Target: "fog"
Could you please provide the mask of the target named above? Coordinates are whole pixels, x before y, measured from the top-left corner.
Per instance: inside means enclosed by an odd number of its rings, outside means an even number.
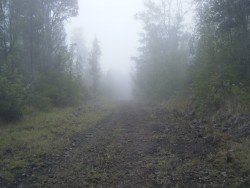
[[[154,187],[213,187],[247,187],[250,183],[250,90],[250,0],[0,0],[0,187]]]
[[[100,63],[103,74],[109,77],[112,73],[112,77],[116,82],[114,92],[118,93],[114,96],[119,96],[118,99],[132,99],[132,74],[135,68],[134,62],[131,59],[132,56],[136,56],[138,54],[137,50],[139,46],[139,33],[141,33],[143,29],[142,25],[139,21],[135,19],[135,14],[145,9],[144,8],[145,0],[79,0],[79,13],[77,17],[71,19],[66,23],[66,28],[69,39],[74,29],[79,28],[83,31],[82,35],[86,42],[87,47],[91,48],[91,43],[96,36],[100,42],[100,44],[102,53]],[[186,29],[191,30],[192,28],[192,11],[191,0],[185,0],[183,3],[186,16],[185,17]]]

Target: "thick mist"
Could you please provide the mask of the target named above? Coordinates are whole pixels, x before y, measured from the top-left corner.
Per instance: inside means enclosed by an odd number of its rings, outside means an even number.
[[[140,38],[140,34],[143,30],[143,26],[141,22],[135,19],[135,15],[144,9],[145,0],[128,0],[124,1],[110,0],[79,0],[79,13],[77,17],[71,19],[67,22],[66,27],[68,38],[70,38],[76,29],[83,31],[81,36],[85,41],[85,45],[90,48],[92,40],[97,37],[100,43],[102,53],[100,61],[101,70],[104,78],[108,79],[104,82],[110,81],[110,84],[106,83],[113,93],[112,96],[116,99],[132,99],[133,94],[132,79],[135,72],[135,64],[130,58],[138,55],[139,42]],[[183,10],[185,13],[184,30],[192,30],[193,23],[192,22],[192,9],[191,0],[182,1]]]
[[[0,0],[0,187],[153,187],[250,187],[250,45],[250,0]]]
[[[131,76],[133,68],[133,63],[131,60],[131,56],[135,56],[137,54],[138,42],[138,34],[142,28],[139,22],[134,19],[134,15],[139,11],[140,11],[143,5],[143,0],[129,0],[125,1],[105,0],[79,0],[79,14],[77,18],[74,18],[69,21],[66,26],[68,36],[70,36],[75,28],[82,28],[83,32],[82,34],[88,46],[90,46],[94,37],[97,37],[100,43],[102,54],[100,61],[102,72],[109,80],[114,79],[111,82],[113,87],[112,91],[115,92],[114,97],[120,99],[131,99],[132,95]]]

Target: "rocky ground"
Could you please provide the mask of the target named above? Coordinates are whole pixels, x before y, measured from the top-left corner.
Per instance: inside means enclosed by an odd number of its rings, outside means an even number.
[[[225,115],[216,117],[212,120],[210,118],[199,118],[193,113],[188,113],[168,112],[162,107],[155,105],[140,105],[129,103],[123,103],[116,106],[110,115],[106,116],[99,124],[81,132],[76,132],[74,136],[70,139],[70,147],[66,148],[61,156],[55,156],[49,155],[45,157],[42,165],[34,163],[29,165],[26,169],[22,169],[16,173],[15,179],[11,182],[5,182],[0,180],[0,187],[250,187],[250,181],[249,177],[250,169],[250,120],[249,115]]]

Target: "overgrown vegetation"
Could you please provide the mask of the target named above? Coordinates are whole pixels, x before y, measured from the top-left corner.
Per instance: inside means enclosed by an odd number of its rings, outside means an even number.
[[[67,46],[64,22],[78,14],[78,0],[58,0],[54,1],[38,0],[1,0],[0,3],[0,119],[4,121],[15,121],[21,119],[26,108],[32,108],[38,110],[47,111],[55,107],[66,107],[81,103],[91,94],[92,87],[98,87],[90,85],[88,77],[96,76],[99,71],[94,72],[88,67],[88,63],[93,64],[91,60],[87,61],[88,55],[82,36],[75,32],[71,40],[71,45]],[[98,53],[95,62],[95,66],[98,67],[100,52],[100,47],[98,46]],[[97,85],[97,79],[95,79],[95,85]],[[92,54],[96,52],[94,48]]]
[[[18,72],[16,71],[11,72],[9,66],[7,65],[3,65],[0,69],[0,117],[4,119],[2,120],[9,121],[14,121],[18,119],[22,116],[22,110],[25,96],[26,89],[24,84],[22,78]]]
[[[130,104],[121,102],[114,108],[113,104],[102,104],[109,98],[120,100],[130,98],[128,90],[130,83],[125,72],[116,70],[114,63],[118,63],[126,68],[120,53],[114,54],[113,62],[114,70],[110,69],[104,77],[100,65],[101,49],[99,41],[95,37],[90,50],[86,46],[81,29],[75,29],[70,37],[66,36],[65,22],[78,15],[78,0],[0,0],[0,187],[155,187],[250,187],[250,149],[249,145],[250,99],[250,0],[193,0],[196,14],[196,25],[193,31],[187,28],[186,18],[188,14],[183,5],[184,0],[146,0],[145,10],[136,14],[136,19],[142,22],[144,29],[140,39],[139,55],[134,58],[136,71],[134,77],[135,96],[149,103]],[[109,35],[119,31],[106,27],[104,33]],[[120,41],[109,46],[111,50],[104,50],[112,53]],[[116,9],[109,9],[118,13]],[[127,50],[122,48],[122,53]]]
[[[31,104],[35,104],[36,107],[44,109],[44,107],[49,106],[63,107],[72,105],[76,105],[81,99],[84,99],[84,89],[85,89],[81,82],[75,78],[71,77],[67,74],[65,74],[54,72],[50,72],[45,75],[42,75],[34,84],[33,89],[34,91],[30,94],[34,97],[32,101],[31,99]]]
[[[235,98],[242,104],[249,103],[249,98],[250,94],[249,90],[250,70],[250,61],[249,57],[250,51],[249,45],[250,43],[249,32],[250,34],[249,26],[250,2],[241,0],[239,1],[222,1],[214,0],[212,1],[197,1],[198,27],[198,35],[196,55],[192,76],[193,78],[194,94],[196,98],[196,106],[202,111],[209,107],[217,108],[223,104],[227,98],[231,100]]]
[[[216,110],[228,103],[229,101],[235,106],[240,105],[243,110],[249,110],[250,84],[250,60],[249,56],[250,52],[250,47],[249,26],[250,2],[242,0],[227,1],[213,0],[195,0],[196,10],[197,24],[195,33],[185,32],[184,17],[185,15],[181,1],[162,1],[148,1],[144,12],[138,14],[138,18],[144,23],[144,32],[140,41],[141,45],[140,51],[141,55],[135,59],[137,67],[136,78],[136,94],[143,97],[148,100],[154,99],[159,100],[171,99],[177,95],[189,95],[192,99],[192,104],[198,112],[206,112],[209,110]]]

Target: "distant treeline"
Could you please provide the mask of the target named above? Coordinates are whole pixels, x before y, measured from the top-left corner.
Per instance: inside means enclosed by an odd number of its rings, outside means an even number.
[[[79,35],[72,39],[74,43],[69,46],[66,41],[66,35],[64,27],[64,22],[68,19],[78,14],[78,0],[55,0],[51,1],[45,0],[0,0],[0,119],[10,121],[14,121],[22,117],[23,112],[34,109],[43,110],[47,110],[53,107],[62,107],[77,104],[87,97],[89,91],[84,80],[82,63],[89,62],[88,73],[94,77],[90,81],[93,85],[97,85],[98,73],[98,61],[100,54],[100,49],[97,39],[94,42],[92,51],[88,53],[85,49],[81,48],[81,39]]]
[[[180,0],[155,0],[145,2],[145,11],[138,13],[136,17],[144,24],[144,31],[141,35],[140,55],[134,58],[136,63],[135,88],[135,93],[139,98],[149,100],[166,100],[178,96],[189,97],[192,104],[198,111],[203,112],[210,109],[217,109],[229,102],[249,108],[250,103],[250,1],[244,0],[193,0],[196,7],[196,26],[194,32],[187,31],[183,20],[186,15]],[[64,24],[66,20],[77,15],[78,11],[78,0],[0,0],[0,119],[10,121],[19,119],[25,111],[29,112],[35,109],[42,110],[47,110],[53,107],[63,107],[77,104],[81,101],[97,96],[100,77],[99,59],[101,52],[97,38],[94,40],[92,49],[88,51],[85,46],[80,32],[75,32],[71,40],[71,44],[67,45]]]
[[[250,1],[246,0],[195,0],[193,4],[196,8],[196,25],[194,33],[185,29],[184,17],[188,15],[183,9],[182,1],[176,0],[156,0],[145,3],[145,11],[138,13],[137,18],[144,24],[144,31],[141,35],[141,39],[140,56],[135,58],[137,69],[135,77],[136,84],[135,92],[138,97],[148,100],[164,100],[179,96],[190,97],[193,105],[199,112],[204,112],[210,109],[217,109],[224,105],[229,101],[250,108],[250,5]]]

